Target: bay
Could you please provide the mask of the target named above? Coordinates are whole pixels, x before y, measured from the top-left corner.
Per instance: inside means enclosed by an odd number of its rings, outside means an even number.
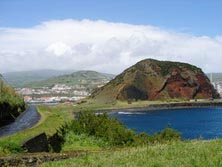
[[[110,115],[113,117],[117,117],[118,120],[125,124],[128,128],[136,130],[136,132],[146,132],[150,134],[153,134],[160,131],[166,127],[170,127],[179,131],[182,133],[182,138],[187,139],[207,139],[222,138],[222,108],[189,108],[187,109],[175,109],[161,110],[145,111],[141,111],[137,112],[137,111],[130,112],[126,111],[112,112]]]

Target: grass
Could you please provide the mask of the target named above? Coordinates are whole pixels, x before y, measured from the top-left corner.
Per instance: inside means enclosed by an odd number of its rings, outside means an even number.
[[[104,103],[98,100],[89,99],[85,99],[87,100],[80,104],[77,104],[73,105],[73,107],[76,111],[87,110],[95,110],[112,109],[130,108],[139,107],[146,107],[152,104],[164,104],[167,102],[161,101],[139,101],[131,102],[131,104],[130,104],[126,101],[116,101],[112,103]]]
[[[45,163],[39,166],[44,167],[57,167],[61,166],[74,167],[92,167],[96,166],[97,167],[101,166],[108,167],[124,166],[131,167],[137,166],[144,167],[148,166],[153,167],[200,167],[217,167],[222,166],[222,158],[221,160],[222,152],[222,140],[216,140],[205,141],[199,140],[187,141],[181,142],[177,141],[171,142],[167,144],[162,144],[148,145],[143,147],[131,148],[121,151],[110,152],[102,153],[94,153],[79,157],[66,160]]]
[[[98,138],[92,136],[88,136],[84,134],[78,135],[73,132],[69,132],[65,137],[65,142],[63,146],[62,147],[62,151],[80,150],[100,150],[105,148],[105,147],[109,145],[102,140]]]
[[[40,113],[41,117],[41,118],[37,125],[29,129],[27,129],[6,137],[0,138],[0,154],[4,154],[18,153],[22,151],[21,148],[20,148],[23,142],[43,132],[45,132],[48,136],[53,135],[56,131],[57,127],[58,128],[67,121],[71,120],[72,119],[72,115],[71,114],[68,110],[64,110],[59,107],[58,108],[54,107],[40,106],[38,106],[38,112]]]
[[[141,100],[129,102],[125,101],[121,101],[117,100],[115,102],[111,103],[104,103],[103,101],[91,99],[86,99],[82,100],[82,104],[81,102],[79,102],[76,104],[70,104],[70,108],[74,108],[72,109],[76,111],[89,110],[96,110],[115,109],[119,109],[136,108],[140,108],[147,107],[150,105],[157,104],[161,104],[180,103],[201,103],[218,102],[222,102],[221,100],[217,100],[211,101],[207,99],[197,99],[197,101],[190,101],[183,99],[178,99],[176,98],[174,99],[162,101],[155,101]]]

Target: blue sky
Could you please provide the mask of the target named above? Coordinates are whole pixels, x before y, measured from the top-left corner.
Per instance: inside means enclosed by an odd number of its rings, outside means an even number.
[[[201,68],[206,72],[221,72],[222,52],[222,0],[114,0],[0,0],[0,61],[0,72],[45,69],[62,69],[85,70],[94,70],[102,72],[117,74],[130,66],[143,59],[150,58],[161,60],[179,61],[193,64]]]
[[[0,27],[28,27],[37,25],[44,21],[59,19],[65,19],[69,18],[74,19],[91,19],[95,20],[100,19],[112,22],[119,22],[135,24],[151,25],[175,31],[188,33],[196,35],[204,35],[213,36],[222,35],[222,1],[220,0],[0,0]]]

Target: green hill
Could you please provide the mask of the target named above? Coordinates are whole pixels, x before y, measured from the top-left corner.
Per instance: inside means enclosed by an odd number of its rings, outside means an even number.
[[[86,87],[93,87],[96,85],[100,85],[101,83],[105,83],[112,79],[113,77],[113,75],[109,74],[105,74],[94,71],[78,71],[71,74],[63,75],[55,77],[50,78],[46,80],[35,82],[28,84],[24,85],[27,87],[34,88],[47,87],[51,87],[56,84],[64,84],[70,86],[78,85],[82,85]]]
[[[68,74],[72,72],[71,70],[65,70],[61,71],[57,70],[33,70],[35,71],[30,71],[12,72],[4,73],[3,75],[8,84],[9,84],[14,87],[22,87],[27,84],[31,82],[35,82],[45,80],[49,78],[61,75]]]

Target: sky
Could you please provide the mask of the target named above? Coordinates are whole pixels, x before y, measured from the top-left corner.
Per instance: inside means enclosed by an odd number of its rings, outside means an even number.
[[[24,0],[0,0],[0,73],[15,71],[43,69],[55,69],[94,70],[102,72],[117,74],[121,72],[128,67],[143,59],[150,58],[161,60],[180,61],[193,64],[202,68],[204,72],[222,72],[220,65],[222,61],[222,1],[218,0],[120,0]]]

